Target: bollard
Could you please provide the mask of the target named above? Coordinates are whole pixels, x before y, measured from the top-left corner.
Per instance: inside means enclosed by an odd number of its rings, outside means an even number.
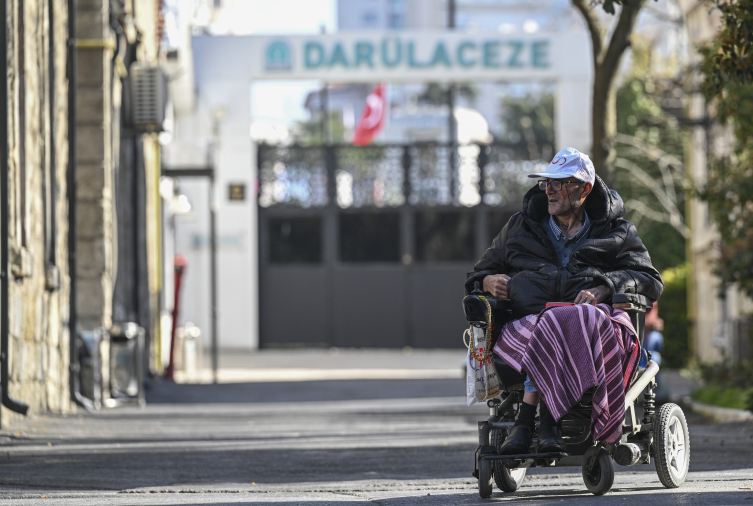
[[[187,261],[184,255],[176,255],[174,260],[175,278],[174,301],[172,316],[172,322],[170,346],[170,355],[168,367],[166,368],[164,377],[167,379],[173,379],[174,373],[175,337],[179,312],[179,298],[181,282],[183,274],[187,265]]]

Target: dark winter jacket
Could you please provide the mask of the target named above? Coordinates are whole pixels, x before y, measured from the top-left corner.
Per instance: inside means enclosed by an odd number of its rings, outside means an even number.
[[[585,209],[593,223],[586,238],[576,246],[565,268],[559,268],[554,248],[541,223],[548,214],[548,201],[545,193],[535,186],[525,195],[522,211],[513,215],[476,265],[466,281],[466,292],[473,290],[474,283],[491,274],[506,274],[511,276],[508,286],[508,295],[512,302],[513,318],[519,318],[542,311],[547,302],[572,302],[580,291],[606,284],[614,293],[635,293],[644,295],[653,301],[658,299],[664,288],[659,272],[652,266],[649,254],[638,236],[635,226],[624,218],[624,205],[618,193],[609,189],[597,175],[592,192],[586,199]]]

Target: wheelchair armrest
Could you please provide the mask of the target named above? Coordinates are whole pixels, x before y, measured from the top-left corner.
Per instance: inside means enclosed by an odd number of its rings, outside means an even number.
[[[500,299],[488,298],[492,311],[501,310],[511,310],[512,308],[511,299]]]
[[[624,310],[629,316],[635,330],[636,330],[639,341],[642,347],[644,338],[645,326],[645,312],[653,306],[653,302],[645,296],[638,294],[631,294],[619,293],[612,296],[612,308]]]
[[[637,294],[618,293],[613,295],[612,300],[612,308],[621,309],[628,311],[633,311],[644,312],[653,306],[653,302],[643,295]]]

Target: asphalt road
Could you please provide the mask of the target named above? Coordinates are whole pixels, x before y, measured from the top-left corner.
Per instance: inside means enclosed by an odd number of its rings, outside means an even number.
[[[586,491],[578,468],[534,469],[516,494],[494,493],[490,500],[478,499],[475,480],[470,476],[476,440],[476,422],[486,417],[486,407],[466,407],[462,396],[463,382],[458,379],[428,380],[364,380],[196,385],[156,384],[149,390],[147,408],[129,407],[64,417],[48,415],[34,417],[15,429],[0,431],[0,504],[100,505],[299,504],[311,505],[372,503],[388,506],[407,504],[485,504],[507,501],[524,501],[525,505],[556,504],[684,504],[753,505],[753,423],[711,424],[689,413],[691,441],[691,472],[684,487],[669,491],[660,485],[652,464],[618,469],[615,484],[610,494],[597,499]]]

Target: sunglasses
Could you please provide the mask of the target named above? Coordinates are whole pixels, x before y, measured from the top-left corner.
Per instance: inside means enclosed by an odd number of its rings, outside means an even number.
[[[541,191],[546,191],[548,184],[552,189],[552,190],[556,192],[562,190],[563,185],[567,186],[570,184],[580,184],[580,182],[572,181],[564,181],[566,182],[555,180],[549,181],[542,179],[538,181],[538,186]]]

